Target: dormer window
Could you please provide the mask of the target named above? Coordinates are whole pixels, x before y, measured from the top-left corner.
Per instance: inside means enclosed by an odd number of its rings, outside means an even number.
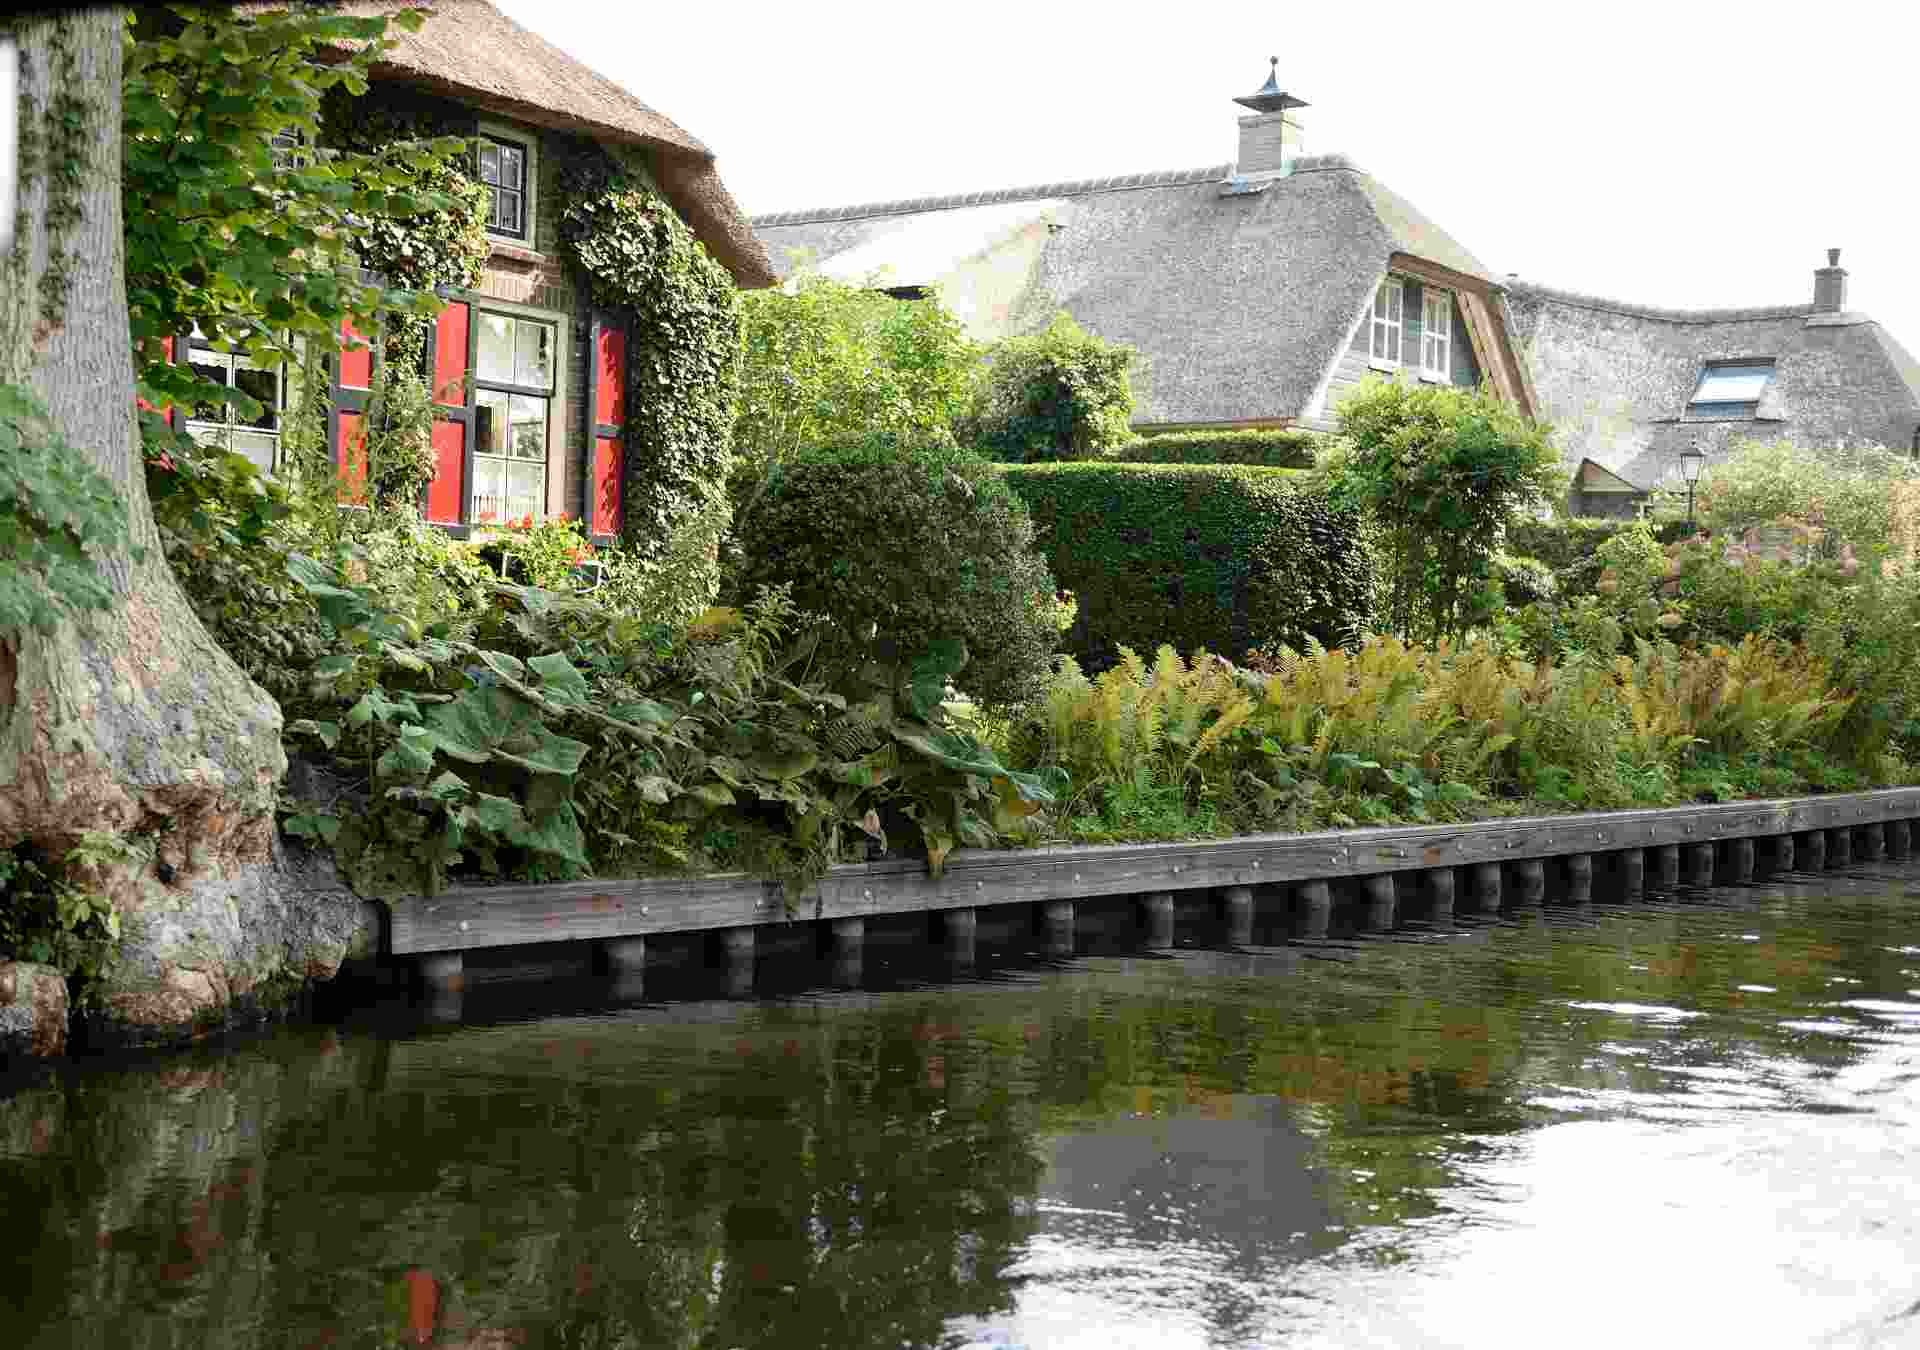
[[[479,179],[488,187],[491,198],[486,228],[489,235],[531,247],[537,156],[531,139],[500,128],[482,125],[478,141],[477,171]]]
[[[1369,356],[1372,363],[1394,366],[1401,364],[1404,303],[1404,284],[1399,277],[1384,278],[1374,296],[1370,326]]]
[[[1421,366],[1423,373],[1442,382],[1449,381],[1451,369],[1452,293],[1427,285],[1423,290],[1422,348]]]
[[[1687,407],[1688,415],[1697,417],[1742,419],[1755,417],[1761,397],[1775,374],[1775,363],[1771,358],[1709,362],[1704,369]]]

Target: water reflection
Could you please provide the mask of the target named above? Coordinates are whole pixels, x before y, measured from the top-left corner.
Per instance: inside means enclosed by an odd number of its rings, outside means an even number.
[[[1920,1259],[1920,914],[1905,891],[1915,873],[1889,867],[1630,906],[1542,907],[1253,951],[1086,958],[878,992],[832,990],[876,977],[840,960],[811,992],[776,1002],[633,1002],[658,991],[633,981],[567,1013],[486,1024],[510,1005],[500,991],[470,991],[459,1010],[280,1033],[225,1052],[75,1071],[0,1090],[0,1204],[18,1240],[0,1249],[0,1343],[30,1347],[684,1346],[1237,1345],[1533,1345],[1547,1319],[1557,1343],[1901,1343]]]

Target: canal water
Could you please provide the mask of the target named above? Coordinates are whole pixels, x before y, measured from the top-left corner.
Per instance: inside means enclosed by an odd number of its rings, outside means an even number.
[[[1052,962],[1013,948],[953,972],[912,946],[872,950],[859,977],[767,960],[751,999],[685,972],[634,990],[581,979],[472,989],[458,1011],[393,1004],[177,1056],[70,1068],[0,1086],[0,1345],[12,1350],[256,1347],[1154,1347],[1920,1346],[1920,864],[1882,864],[1618,904],[1539,908],[1233,951],[1106,949]]]

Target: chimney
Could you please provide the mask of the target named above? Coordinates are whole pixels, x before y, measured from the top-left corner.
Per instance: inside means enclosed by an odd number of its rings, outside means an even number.
[[[1839,266],[1840,249],[1831,247],[1828,252],[1828,266],[1814,271],[1815,282],[1813,308],[1816,313],[1837,313],[1846,310],[1848,272]]]
[[[1236,103],[1252,110],[1251,115],[1239,117],[1239,149],[1235,170],[1237,177],[1275,176],[1289,172],[1293,162],[1303,151],[1302,127],[1292,112],[1308,103],[1281,90],[1277,83],[1278,56],[1270,58],[1271,69],[1266,83],[1254,94],[1234,99]]]

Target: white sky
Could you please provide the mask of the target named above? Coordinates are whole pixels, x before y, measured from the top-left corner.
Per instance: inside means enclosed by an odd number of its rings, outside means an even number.
[[[729,189],[750,213],[1222,163],[1236,155],[1235,97],[1257,88],[1278,53],[1282,86],[1313,105],[1302,111],[1308,153],[1345,152],[1470,248],[1492,272],[1649,304],[1691,307],[1779,304],[1810,300],[1813,271],[1837,245],[1851,274],[1849,308],[1867,311],[1920,353],[1920,271],[1911,249],[1920,192],[1914,93],[1920,82],[1920,4],[1912,0],[1742,0],[1488,0],[1291,4],[1206,0],[1156,4],[994,0],[642,5],[602,0],[494,0],[510,16],[619,82],[710,145]]]

